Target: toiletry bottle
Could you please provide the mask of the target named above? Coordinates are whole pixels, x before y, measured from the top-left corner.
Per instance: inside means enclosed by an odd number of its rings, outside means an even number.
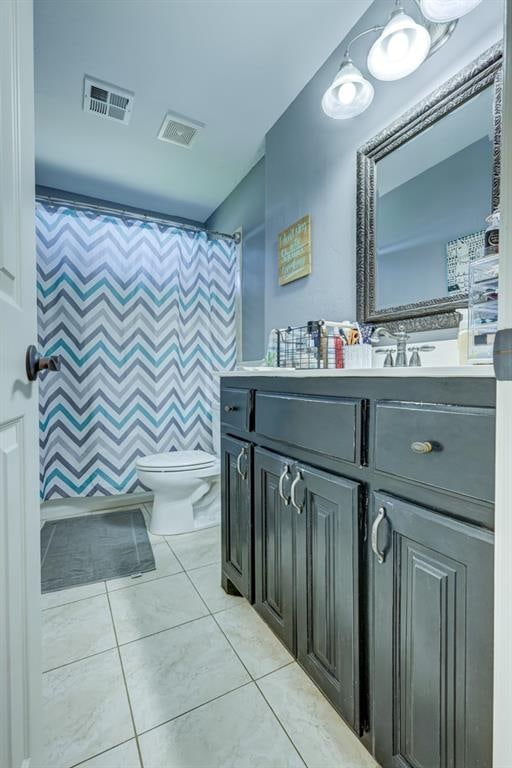
[[[459,365],[466,365],[468,361],[469,332],[468,325],[468,308],[463,308],[456,311],[460,318],[458,334],[458,351]]]

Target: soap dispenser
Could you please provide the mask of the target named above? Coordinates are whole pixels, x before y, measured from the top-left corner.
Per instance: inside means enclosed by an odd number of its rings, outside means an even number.
[[[468,323],[468,308],[463,308],[456,311],[460,318],[458,336],[458,351],[459,365],[467,365],[468,363],[469,332]]]

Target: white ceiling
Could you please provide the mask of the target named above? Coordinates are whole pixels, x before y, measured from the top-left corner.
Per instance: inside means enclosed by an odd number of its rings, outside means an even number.
[[[35,0],[36,150],[36,183],[202,221],[223,201],[261,154],[265,132],[271,127],[370,4],[369,0],[127,0]],[[136,92],[130,125],[123,126],[83,112],[82,101],[84,73]],[[190,150],[159,142],[156,137],[166,111],[176,112],[206,124]]]

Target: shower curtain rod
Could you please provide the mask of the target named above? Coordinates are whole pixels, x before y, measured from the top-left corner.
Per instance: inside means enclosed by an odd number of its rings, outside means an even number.
[[[209,230],[204,227],[177,221],[171,218],[165,218],[137,211],[119,208],[110,208],[106,206],[92,203],[88,203],[57,195],[47,195],[38,193],[36,196],[36,201],[43,201],[51,203],[63,205],[84,210],[90,210],[122,217],[155,223],[196,232],[204,232],[209,236],[229,240],[233,240],[236,245],[240,244],[241,236],[239,232],[232,234]]]

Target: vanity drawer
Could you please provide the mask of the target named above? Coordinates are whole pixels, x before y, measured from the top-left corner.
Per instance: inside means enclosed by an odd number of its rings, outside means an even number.
[[[482,501],[490,502],[494,499],[495,408],[477,407],[465,407],[392,401],[376,403],[375,449],[375,468],[380,471]]]
[[[255,403],[255,430],[263,436],[353,463],[357,460],[361,419],[360,418],[361,401],[357,399],[299,395],[280,394],[257,392]]]
[[[221,423],[223,426],[232,427],[239,430],[246,431],[250,431],[251,405],[251,390],[235,388],[224,387],[221,391],[220,409]]]

